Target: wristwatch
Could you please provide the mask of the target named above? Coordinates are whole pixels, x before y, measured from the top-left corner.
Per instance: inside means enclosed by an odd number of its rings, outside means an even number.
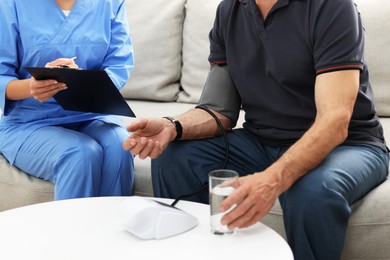
[[[170,121],[175,127],[177,135],[176,136],[174,140],[178,140],[181,139],[182,135],[182,126],[180,122],[176,119],[172,117],[168,117],[169,116],[165,117],[162,117]]]

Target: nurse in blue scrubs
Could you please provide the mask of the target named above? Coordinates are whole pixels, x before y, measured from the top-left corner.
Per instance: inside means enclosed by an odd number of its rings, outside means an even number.
[[[124,86],[134,66],[132,45],[128,26],[124,0],[0,0],[0,107],[1,111],[0,130],[0,153],[12,164],[29,174],[53,182],[55,186],[55,200],[96,196],[114,196],[131,195],[133,186],[133,156],[122,148],[122,143],[129,135],[119,117],[108,115],[63,110],[53,97],[58,91],[66,91],[66,84],[52,80],[35,80],[25,71],[24,67],[34,66],[38,67],[66,65],[86,69],[105,70],[119,90]]]

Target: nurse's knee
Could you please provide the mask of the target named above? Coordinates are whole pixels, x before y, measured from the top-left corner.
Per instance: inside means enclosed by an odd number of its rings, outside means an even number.
[[[101,146],[97,142],[93,140],[84,140],[76,144],[68,147],[68,148],[63,155],[63,159],[68,161],[74,164],[87,165],[91,165],[95,164],[98,165],[102,163],[103,157],[103,150]]]
[[[85,140],[82,142],[74,142],[68,143],[66,148],[56,162],[53,169],[53,174],[56,185],[57,186],[58,198],[63,197],[67,198],[74,197],[97,196],[100,187],[102,163],[103,159],[102,152],[102,148],[94,141]]]

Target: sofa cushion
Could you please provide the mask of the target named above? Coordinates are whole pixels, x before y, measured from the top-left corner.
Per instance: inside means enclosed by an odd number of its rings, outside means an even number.
[[[5,158],[0,154],[0,189],[1,193],[0,206],[0,211],[41,202],[52,201],[54,194],[54,187],[50,182],[30,176],[15,167],[11,166]]]
[[[185,7],[186,15],[184,23],[183,36],[183,50],[182,57],[183,61],[181,82],[182,90],[179,94],[178,101],[196,103],[199,99],[208,74],[209,68],[208,56],[209,54],[209,42],[208,35],[213,25],[216,9],[221,0],[187,0]],[[198,7],[202,5],[202,9]]]
[[[25,206],[37,203],[52,201],[54,198],[54,186],[51,182],[25,174],[24,172],[15,167],[11,166],[5,158],[0,154],[0,189],[1,193],[0,198],[0,212],[6,210],[18,207]],[[134,195],[152,197],[153,193],[151,182],[150,163],[150,158],[142,160],[137,157],[135,159],[135,177],[134,190],[133,188]]]
[[[184,14],[184,6],[185,0],[159,0],[149,1],[127,0],[126,5],[134,48],[135,66],[129,80],[121,92],[125,98],[149,100],[168,101],[176,101],[180,86],[181,60],[182,33]],[[148,16],[153,16],[153,19],[147,19]]]
[[[347,242],[344,248],[343,255],[348,255],[349,259],[389,259],[388,250],[390,243],[390,212],[389,201],[390,179],[387,179],[386,181],[372,191],[362,199],[353,205],[353,214],[350,220],[346,238]]]
[[[390,53],[389,49],[390,43],[390,24],[388,20],[389,8],[388,0],[377,0],[373,1],[365,0],[356,0],[355,2],[361,15],[366,34],[366,45],[365,49],[366,53],[366,59],[370,74],[370,79],[374,92],[377,111],[377,114],[381,116],[390,116],[390,75],[389,71],[390,63]]]

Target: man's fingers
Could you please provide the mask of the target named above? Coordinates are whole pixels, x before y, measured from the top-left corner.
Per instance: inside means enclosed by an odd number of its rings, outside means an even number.
[[[153,149],[154,143],[152,139],[142,138],[141,139],[141,144],[143,145],[143,149],[141,150],[139,154],[139,158],[144,159],[150,155],[150,153]]]
[[[248,193],[245,187],[241,186],[240,186],[221,203],[219,210],[222,212],[227,210],[232,207],[232,206],[237,204],[245,199]]]
[[[236,220],[247,213],[250,209],[252,207],[252,203],[246,198],[247,194],[245,190],[239,188],[234,192],[230,195],[221,203],[220,212],[222,212],[226,211],[232,207],[235,207],[229,213],[225,214],[221,221],[224,225],[233,223]]]
[[[149,157],[152,159],[155,159],[162,153],[163,149],[161,146],[160,142],[156,141],[155,141],[153,150],[151,152]]]
[[[160,152],[158,151],[162,150],[158,147],[160,146],[159,142],[144,137],[140,137],[132,136],[131,137],[124,141],[122,145],[125,150],[130,150],[133,155],[138,155],[140,159],[144,159],[147,157],[158,156]]]
[[[131,150],[137,143],[137,140],[134,138],[133,137],[129,137],[129,138],[125,140],[122,144],[123,149],[127,150]]]
[[[236,219],[236,220],[229,224],[229,228],[233,229],[234,228],[245,228],[250,226],[256,223],[262,219],[267,213],[267,210],[266,212],[257,210],[254,208],[253,208],[240,218]]]
[[[138,119],[130,123],[127,127],[127,131],[130,132],[135,132],[142,129],[146,127],[147,123],[147,120],[142,118],[140,119]]]

